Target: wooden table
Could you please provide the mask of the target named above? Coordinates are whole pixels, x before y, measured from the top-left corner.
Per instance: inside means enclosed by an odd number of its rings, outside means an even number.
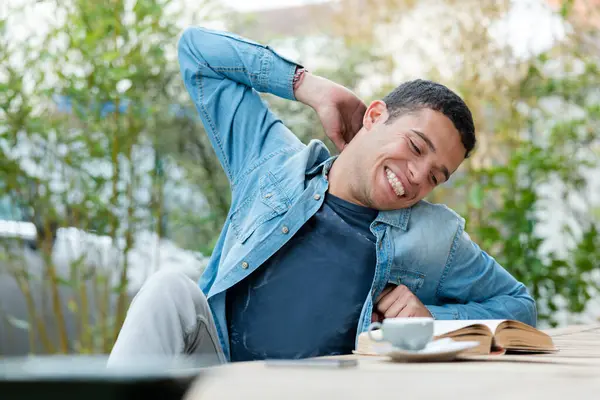
[[[404,399],[459,399],[463,400],[514,399],[558,399],[565,400],[600,399],[600,324],[548,330],[559,350],[556,354],[536,355],[471,356],[460,361],[441,363],[393,363],[382,357],[362,356],[344,356],[359,359],[359,367],[344,369],[327,369],[267,367],[264,362],[238,363],[219,367],[202,374],[189,391],[186,400],[212,399],[313,399],[317,398],[338,399],[373,399],[377,398]]]

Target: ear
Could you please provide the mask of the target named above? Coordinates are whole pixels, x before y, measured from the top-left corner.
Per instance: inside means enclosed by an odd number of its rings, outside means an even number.
[[[378,122],[384,122],[388,119],[387,105],[381,100],[376,100],[371,103],[367,109],[364,115],[363,120],[363,127],[367,130],[371,130],[374,125]]]

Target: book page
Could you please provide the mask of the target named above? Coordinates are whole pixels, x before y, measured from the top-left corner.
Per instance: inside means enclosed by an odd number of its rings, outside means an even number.
[[[475,325],[482,325],[487,326],[491,331],[493,335],[497,328],[501,323],[507,320],[498,320],[436,320],[434,323],[434,336],[438,336],[442,335],[468,327]]]

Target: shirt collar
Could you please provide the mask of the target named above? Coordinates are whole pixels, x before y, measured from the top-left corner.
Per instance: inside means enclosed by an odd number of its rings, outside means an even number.
[[[398,209],[399,210],[380,211],[375,221],[380,222],[396,227],[400,228],[405,231],[409,230],[408,229],[408,225],[411,213],[412,207],[408,207],[410,208]]]
[[[331,167],[338,156],[336,155],[337,156],[332,156],[323,161],[319,164],[313,167],[307,171],[307,175],[316,175],[320,173],[327,181],[327,176]]]

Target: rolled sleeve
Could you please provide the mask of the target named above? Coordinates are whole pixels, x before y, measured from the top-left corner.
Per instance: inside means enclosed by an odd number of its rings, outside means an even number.
[[[454,320],[461,319],[457,311],[443,306],[425,306],[429,311],[434,319],[439,320]]]
[[[268,60],[265,68],[261,71],[261,75],[265,77],[262,83],[264,83],[264,91],[289,100],[296,100],[294,95],[293,84],[293,79],[296,69],[300,65],[292,62],[284,58],[274,51],[267,47],[264,50],[264,57]]]
[[[266,46],[227,32],[216,31],[198,27],[185,29],[179,41],[178,52],[181,73],[187,90],[195,105],[212,146],[232,186],[238,183],[250,166],[259,164],[270,155],[283,149],[299,149],[303,145],[299,140],[268,107],[267,103],[260,97],[258,92],[265,92],[294,101],[293,78],[297,64],[279,55]]]

